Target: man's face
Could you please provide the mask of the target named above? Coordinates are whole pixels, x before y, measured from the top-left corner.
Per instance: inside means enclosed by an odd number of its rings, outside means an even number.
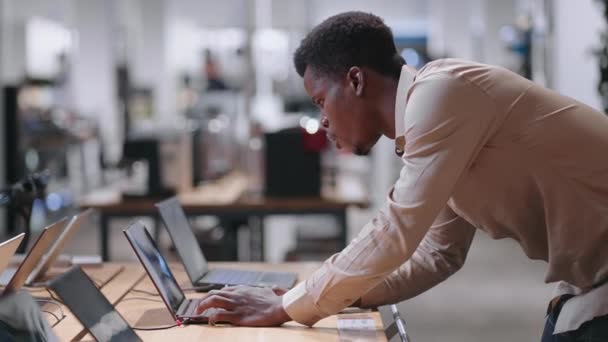
[[[371,101],[365,97],[363,89],[365,82],[358,82],[355,74],[350,74],[341,79],[334,79],[328,76],[321,75],[309,67],[304,74],[304,87],[314,103],[321,109],[321,125],[327,132],[328,138],[333,141],[339,149],[344,149],[358,155],[366,155],[381,136],[378,125]]]

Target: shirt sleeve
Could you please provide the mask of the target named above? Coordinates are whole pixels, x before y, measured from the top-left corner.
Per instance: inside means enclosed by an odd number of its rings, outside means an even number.
[[[364,308],[371,308],[383,305],[395,303],[411,298],[422,293],[443,281],[460,269],[464,263],[475,233],[475,227],[462,218],[456,215],[447,205],[441,212],[410,259],[401,266],[362,297],[360,306]]]
[[[412,86],[405,115],[405,137],[406,143],[402,169],[398,180],[389,194],[385,205],[342,252],[332,256],[308,279],[283,295],[283,306],[290,318],[300,323],[311,326],[322,318],[336,313],[354,302],[376,286],[411,257],[441,210],[445,205],[464,170],[470,167],[477,154],[489,137],[496,117],[494,104],[485,93],[466,81],[448,74],[436,74],[417,81]]]

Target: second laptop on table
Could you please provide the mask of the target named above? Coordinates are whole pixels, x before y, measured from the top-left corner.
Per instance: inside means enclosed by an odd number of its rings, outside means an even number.
[[[77,232],[81,226],[83,222],[89,220],[93,212],[93,209],[88,209],[72,217],[72,219],[68,222],[66,227],[61,234],[52,245],[49,250],[41,259],[34,269],[29,275],[26,282],[28,284],[32,284],[43,279],[46,273],[53,265],[59,257],[65,246]]]
[[[126,237],[154,285],[159,293],[167,308],[177,322],[184,323],[207,323],[209,312],[205,312],[200,315],[196,313],[198,305],[203,298],[187,299],[172,273],[168,264],[158,249],[154,241],[145,227],[139,220],[129,226],[124,232]]]
[[[191,281],[194,286],[219,288],[228,285],[244,285],[264,287],[278,287],[288,289],[294,286],[298,276],[294,273],[280,272],[263,272],[234,269],[209,268],[207,261],[198,243],[183,209],[177,199],[174,197],[156,204],[162,219]]]
[[[19,266],[13,269],[8,269],[1,274],[0,279],[0,284],[5,285],[4,294],[6,294],[17,291],[25,284],[28,277],[41,260],[50,247],[54,244],[66,225],[67,218],[64,218],[44,228],[36,241]]]
[[[3,272],[8,265],[15,252],[21,243],[25,235],[26,234],[22,233],[6,241],[0,243],[0,273]]]

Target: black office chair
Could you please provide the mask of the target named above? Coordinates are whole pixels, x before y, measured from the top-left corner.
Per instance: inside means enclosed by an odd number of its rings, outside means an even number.
[[[381,315],[382,320],[385,327],[385,334],[388,341],[393,342],[401,341],[402,342],[411,342],[407,333],[405,329],[405,320],[401,316],[396,305],[394,304],[379,307],[378,309]]]

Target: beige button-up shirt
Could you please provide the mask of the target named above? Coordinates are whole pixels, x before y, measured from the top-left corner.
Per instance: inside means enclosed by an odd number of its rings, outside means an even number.
[[[528,257],[548,261],[545,282],[561,282],[557,294],[570,293],[579,295],[565,304],[558,320],[555,332],[571,330],[593,317],[608,314],[608,138],[608,117],[590,107],[538,85],[502,68],[452,59],[431,62],[417,72],[405,65],[399,82],[396,106],[396,137],[396,151],[402,150],[403,166],[398,180],[389,194],[385,206],[377,215],[343,251],[331,257],[309,278],[284,295],[283,304],[288,315],[297,322],[311,326],[320,319],[338,312],[361,297],[363,307],[402,301],[421,293],[447,278],[462,266],[476,229],[481,229],[494,238],[512,238],[519,242]]]

